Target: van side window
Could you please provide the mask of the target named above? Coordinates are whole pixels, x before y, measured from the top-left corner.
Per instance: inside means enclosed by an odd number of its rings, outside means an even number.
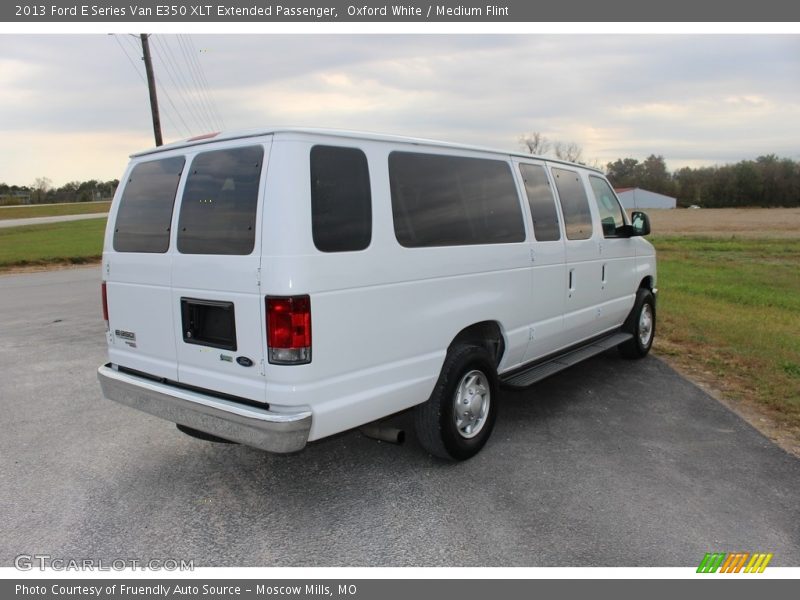
[[[194,158],[184,189],[178,225],[178,251],[185,254],[247,255],[253,251],[255,239],[259,180],[264,151],[260,145],[200,153]]]
[[[395,234],[399,243],[406,247],[424,247],[524,242],[525,232],[520,202],[509,165],[506,161],[394,151],[389,156],[390,185]]]
[[[338,252],[364,250],[371,242],[372,224],[371,195],[367,158],[361,149],[318,145],[313,147],[310,154],[312,233],[315,246],[322,252]]]
[[[625,221],[621,206],[610,186],[605,179],[595,176],[589,176],[592,189],[598,209],[603,230],[604,237],[617,237],[617,229],[625,225]]]
[[[574,240],[590,239],[592,235],[593,227],[591,213],[584,185],[576,171],[558,168],[552,168],[552,173],[554,177],[562,209],[567,239]]]
[[[527,196],[533,220],[534,234],[537,241],[555,241],[560,239],[560,233],[559,222],[555,204],[555,200],[544,168],[540,165],[520,164],[519,169],[524,181]]]
[[[114,229],[113,246],[115,251],[122,252],[165,253],[169,246],[171,220],[177,188],[185,162],[184,156],[164,159],[140,163],[134,167],[127,181],[121,198]]]

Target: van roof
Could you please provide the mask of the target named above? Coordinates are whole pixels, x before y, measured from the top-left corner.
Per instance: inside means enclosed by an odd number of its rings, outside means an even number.
[[[602,173],[600,169],[555,158],[528,154],[520,152],[480,146],[454,143],[437,140],[371,132],[318,128],[296,127],[279,127],[275,128],[253,129],[211,133],[198,136],[131,154],[131,158],[140,157],[176,149],[230,140],[243,139],[281,133],[292,133],[389,142],[486,152],[522,158],[535,158],[552,162],[580,167]]]

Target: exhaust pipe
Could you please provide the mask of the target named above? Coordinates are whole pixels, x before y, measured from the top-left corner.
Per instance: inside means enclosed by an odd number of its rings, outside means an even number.
[[[364,436],[377,440],[399,445],[403,443],[405,439],[405,432],[401,429],[385,425],[378,422],[373,422],[360,427],[359,430]]]
[[[189,427],[181,424],[176,424],[177,429],[188,436],[201,440],[210,442],[226,444],[238,444],[236,442],[226,439],[201,431]]]

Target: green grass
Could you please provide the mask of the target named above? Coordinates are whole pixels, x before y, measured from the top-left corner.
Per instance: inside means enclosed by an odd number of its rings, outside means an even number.
[[[800,239],[759,239],[684,237],[664,237],[652,239],[658,251],[659,283],[659,337],[664,341],[656,348],[674,356],[682,366],[710,373],[739,399],[762,405],[793,426],[800,426]]]
[[[22,206],[0,207],[0,220],[41,217],[97,213],[108,212],[111,201],[107,202],[83,203],[65,203],[50,205],[28,205]]]
[[[101,258],[106,218],[98,218],[41,225],[0,228],[0,269],[19,266],[43,265],[57,263],[67,263],[80,264]]]

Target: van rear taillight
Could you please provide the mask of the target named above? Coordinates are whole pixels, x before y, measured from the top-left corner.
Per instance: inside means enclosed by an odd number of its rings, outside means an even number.
[[[267,327],[268,359],[270,364],[305,364],[311,362],[311,316],[310,299],[309,295],[285,297],[266,297]]]
[[[107,286],[104,280],[101,285],[102,307],[103,314],[103,318],[105,323],[106,331],[110,330],[109,329],[109,314],[108,307],[107,290]]]

